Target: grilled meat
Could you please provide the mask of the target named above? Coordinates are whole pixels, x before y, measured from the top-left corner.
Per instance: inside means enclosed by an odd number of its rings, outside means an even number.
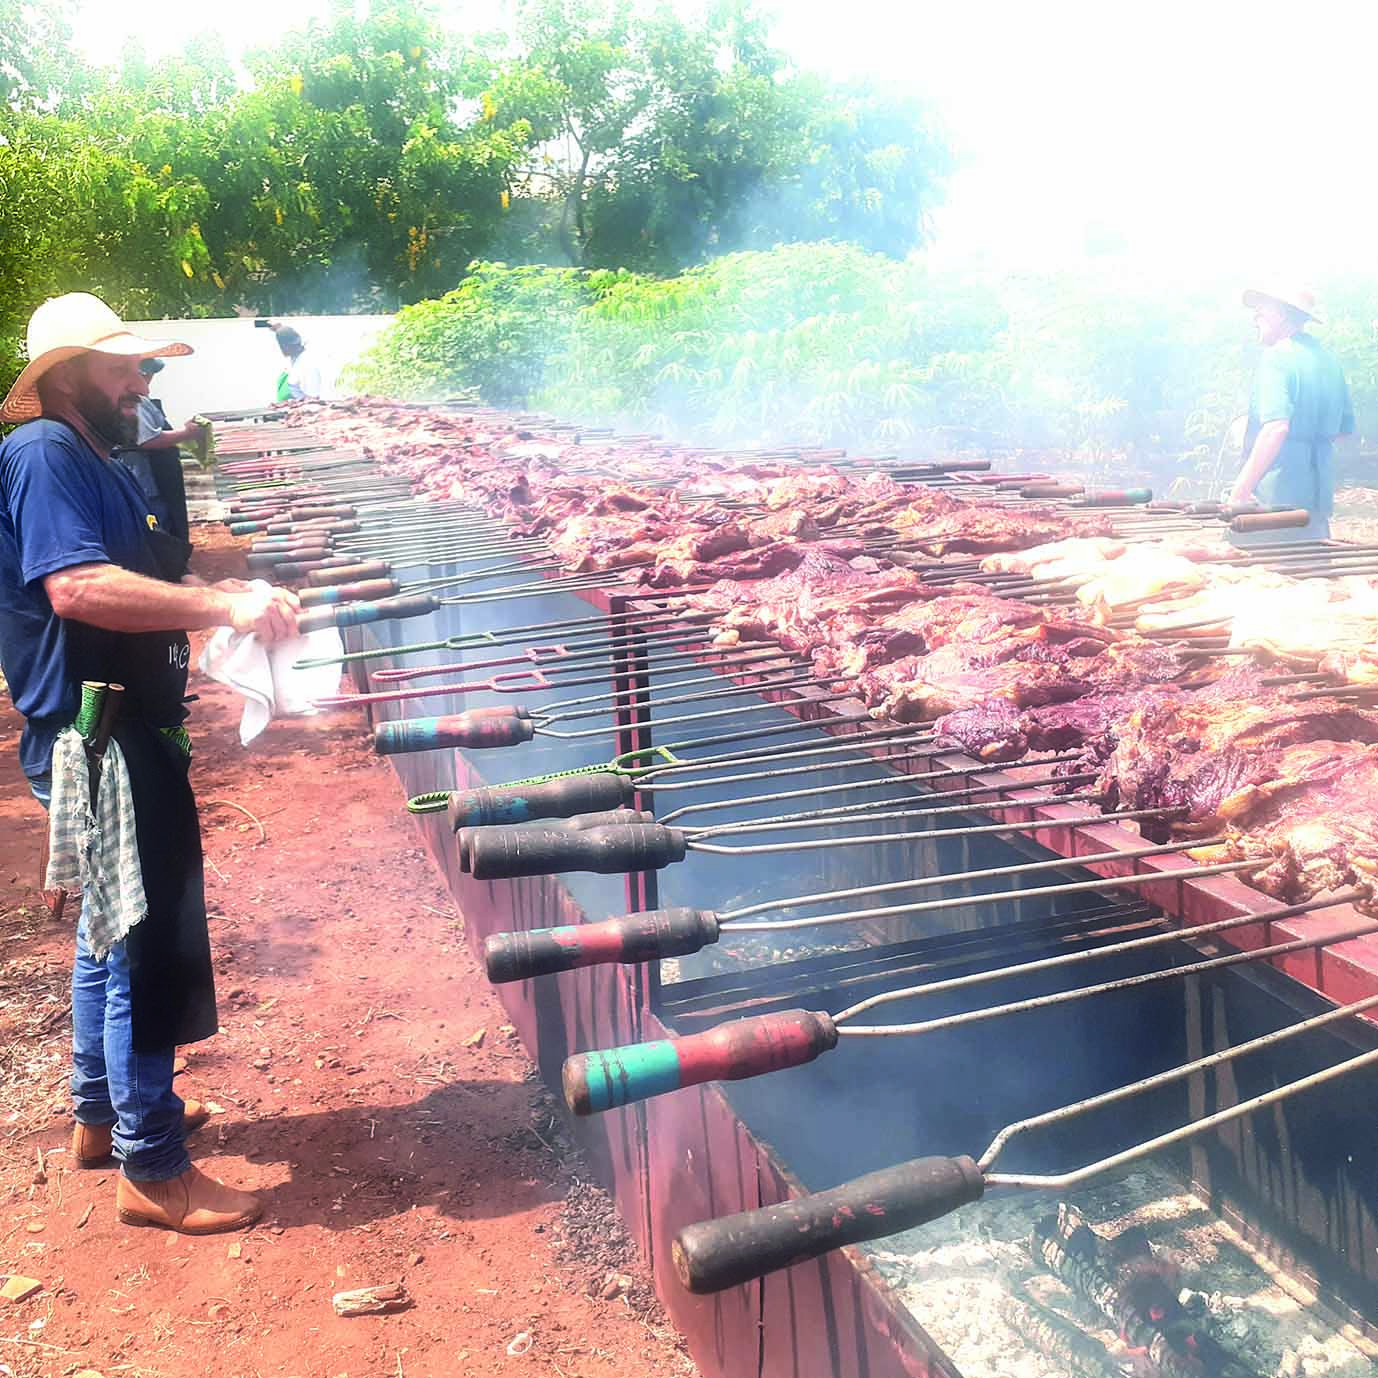
[[[805,654],[834,636],[866,624],[872,616],[926,595],[919,576],[904,570],[883,568],[877,560],[858,555],[847,558],[848,548],[833,542],[797,548],[802,552],[790,573],[750,585],[728,579],[689,599],[692,606],[723,610],[718,644],[733,644],[742,640],[774,639],[787,648]]]
[[[1241,820],[1277,787],[1287,748],[1309,743],[1378,743],[1378,713],[1328,698],[1299,701],[1264,687],[1254,672],[1238,672],[1197,693],[1154,700],[1133,712],[1118,729],[1116,746],[1104,763],[1099,785],[1108,803],[1131,808],[1182,807],[1187,816],[1172,829],[1187,834],[1218,829],[1224,823]]]
[[[1069,517],[1050,508],[1017,510],[969,505],[940,517],[916,511],[912,506],[894,514],[888,525],[907,543],[930,555],[943,556],[955,553],[978,553],[1019,550],[1047,543],[1059,537],[1090,537],[1108,535],[1110,528],[1108,521],[1099,517]]]
[[[1300,903],[1326,892],[1357,885],[1372,893],[1378,884],[1378,822],[1371,807],[1378,785],[1378,747],[1354,741],[1316,741],[1285,747],[1274,757],[1275,778],[1257,786],[1231,840],[1219,847],[1196,849],[1191,854],[1199,860],[1259,859],[1267,865],[1250,875],[1250,883],[1286,903]]]
[[[952,712],[937,722],[939,737],[986,761],[1009,761],[1031,752],[1062,752],[1081,747],[1082,760],[1068,767],[1071,772],[1097,767],[1115,748],[1119,726],[1151,700],[1183,694],[1177,682],[1191,667],[1174,649],[1134,638],[1108,644],[1093,659],[1077,661],[1074,674],[1089,687],[1077,698],[1019,712],[1008,699]]]
[[[855,684],[872,708],[873,715],[901,722],[930,721],[956,711],[1004,701],[1019,709],[1076,699],[1090,691],[1091,682],[1078,676],[1064,664],[1013,660],[984,665],[972,664],[973,655],[949,646],[920,657],[910,657],[859,676]]]

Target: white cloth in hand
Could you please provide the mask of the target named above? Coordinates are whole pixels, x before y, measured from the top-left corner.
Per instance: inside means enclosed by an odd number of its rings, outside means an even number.
[[[228,628],[219,629],[204,648],[198,667],[210,678],[233,688],[246,700],[240,726],[240,742],[246,746],[260,734],[274,717],[314,714],[313,700],[337,693],[342,670],[338,662],[308,669],[293,669],[295,661],[306,659],[332,659],[343,655],[343,644],[337,628],[320,629],[289,640],[265,644],[253,633],[237,633]]]

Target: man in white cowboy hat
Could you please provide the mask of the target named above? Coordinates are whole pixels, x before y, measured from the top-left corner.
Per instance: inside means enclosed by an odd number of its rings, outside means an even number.
[[[1264,504],[1308,510],[1311,519],[1305,527],[1268,533],[1268,539],[1312,540],[1329,538],[1334,491],[1333,448],[1336,439],[1354,432],[1354,418],[1345,378],[1337,361],[1305,328],[1320,319],[1312,292],[1298,285],[1274,284],[1265,289],[1250,289],[1243,294],[1244,305],[1253,310],[1255,327],[1264,349],[1252,392],[1244,445],[1245,461],[1229,499],[1237,504],[1256,499]]]
[[[135,478],[111,457],[117,446],[135,442],[138,402],[148,391],[141,360],[192,353],[185,343],[138,338],[96,297],[78,293],[52,299],[36,309],[28,328],[29,362],[0,407],[0,421],[22,423],[0,442],[0,658],[14,702],[26,720],[19,756],[37,798],[49,804],[55,740],[74,721],[84,680],[124,685],[122,712],[112,735],[119,749],[120,794],[126,773],[137,826],[137,865],[145,900],[113,945],[94,942],[83,916],[78,925],[73,993],[74,1158],[78,1166],[104,1166],[113,1151],[122,1164],[115,1205],[121,1221],[208,1234],[249,1224],[262,1212],[256,1197],[222,1185],[191,1165],[183,1139],[207,1114],[172,1090],[175,1045],[209,1037],[217,1027],[195,805],[187,778],[189,742],[183,727],[190,630],[228,625],[273,640],[295,634],[296,596],[282,590],[255,591],[237,580],[209,586],[185,577],[186,543],[162,530]]]

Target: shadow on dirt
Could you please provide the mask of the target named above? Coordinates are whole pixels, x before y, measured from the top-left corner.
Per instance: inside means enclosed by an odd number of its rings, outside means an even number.
[[[222,1146],[210,1130],[189,1144],[194,1160],[214,1157],[218,1148],[257,1164],[284,1164],[288,1179],[264,1193],[268,1215],[284,1226],[313,1224],[340,1231],[428,1206],[450,1220],[494,1218],[528,1210],[559,1195],[541,1144],[531,1129],[531,1088],[521,1083],[459,1081],[437,1088],[421,1100],[401,1105],[364,1104],[343,1109],[287,1113],[245,1123],[224,1122]],[[497,1138],[481,1134],[470,1127],[482,1099],[486,1123],[512,1126]]]

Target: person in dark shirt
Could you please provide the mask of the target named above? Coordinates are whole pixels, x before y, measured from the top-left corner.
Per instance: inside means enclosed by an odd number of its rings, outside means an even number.
[[[103,958],[94,956],[78,923],[73,991],[74,1158],[78,1166],[102,1166],[113,1152],[123,1168],[115,1186],[119,1220],[198,1234],[243,1227],[262,1213],[257,1197],[225,1186],[190,1165],[183,1135],[206,1115],[181,1101],[171,1088],[175,1045],[209,1037],[217,1027],[202,879],[199,827],[187,775],[189,748],[184,729],[189,630],[227,625],[275,641],[295,634],[296,597],[283,590],[257,591],[239,580],[207,585],[186,574],[187,544],[162,528],[134,477],[111,457],[117,447],[136,442],[138,402],[149,392],[140,359],[192,353],[189,345],[135,337],[106,305],[88,294],[71,294],[40,305],[28,324],[28,364],[0,406],[0,421],[20,424],[0,444],[0,660],[16,706],[25,718],[19,757],[37,798],[48,804],[54,740],[75,719],[84,680],[124,685],[123,709],[114,731],[133,797],[147,911]]]
[[[160,400],[151,396],[139,398],[136,445],[117,449],[116,458],[134,476],[145,496],[149,509],[157,518],[160,527],[183,541],[189,540],[189,520],[180,446],[198,444],[206,423],[193,420],[173,429]],[[160,357],[140,360],[140,371],[149,384],[165,366]]]

